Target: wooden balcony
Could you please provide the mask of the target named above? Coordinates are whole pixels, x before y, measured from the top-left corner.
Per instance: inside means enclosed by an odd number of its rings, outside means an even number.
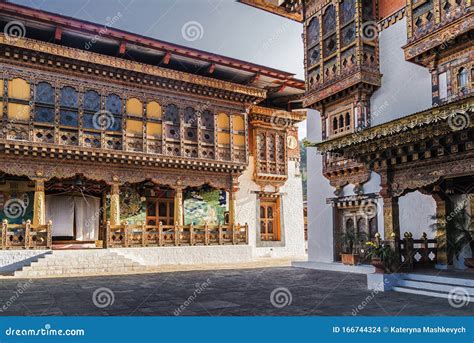
[[[156,226],[140,224],[133,225],[126,223],[116,226],[107,223],[106,230],[106,248],[129,247],[142,247],[183,246],[208,245],[227,245],[248,244],[248,225],[220,225],[216,226],[206,225],[162,225],[161,222]]]
[[[22,224],[8,224],[8,220],[4,220],[2,224],[1,239],[1,249],[50,249],[52,246],[52,222],[50,221],[45,225],[33,226],[29,220]]]

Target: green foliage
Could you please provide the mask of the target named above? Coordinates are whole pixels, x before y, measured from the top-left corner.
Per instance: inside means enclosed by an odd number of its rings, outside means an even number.
[[[458,206],[445,217],[437,216],[437,215],[430,217],[437,222],[431,225],[432,230],[436,231],[442,237],[441,241],[445,241],[445,236],[447,243],[447,252],[454,254],[457,259],[466,246],[472,245],[473,241],[470,231],[471,221],[471,217],[466,209],[467,203],[466,201],[463,206],[464,207]],[[442,249],[446,247],[438,247]]]

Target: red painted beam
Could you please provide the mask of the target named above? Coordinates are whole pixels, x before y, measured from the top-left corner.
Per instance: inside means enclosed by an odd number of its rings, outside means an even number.
[[[126,44],[125,42],[121,42],[120,45],[119,49],[119,53],[120,55],[124,55],[126,51]]]
[[[213,74],[214,70],[215,72],[216,64],[215,65],[214,63],[210,65],[208,69],[208,73],[210,74]]]
[[[167,52],[163,58],[163,64],[167,65],[170,62],[172,55],[170,52]]]
[[[61,42],[62,34],[62,28],[58,26],[57,26],[55,30],[55,41],[59,42],[60,40]]]

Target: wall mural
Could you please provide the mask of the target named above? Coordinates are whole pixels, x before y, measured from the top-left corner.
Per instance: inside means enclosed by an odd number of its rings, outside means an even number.
[[[204,186],[199,188],[186,190],[184,194],[184,224],[187,225],[193,224],[194,225],[203,225],[207,223],[214,225],[225,224],[226,204],[226,192],[212,188],[208,186]]]
[[[21,224],[25,221],[32,220],[33,216],[33,212],[34,192],[0,192],[0,219],[2,222],[5,218],[11,224]]]
[[[145,198],[141,197],[139,193],[135,187],[122,187],[120,197],[120,210],[121,212],[120,217],[121,221],[128,221],[129,224],[138,224],[145,223],[146,219],[146,203]]]

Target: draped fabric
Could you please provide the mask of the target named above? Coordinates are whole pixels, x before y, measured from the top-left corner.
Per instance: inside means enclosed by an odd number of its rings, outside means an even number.
[[[84,197],[74,197],[75,218],[76,232],[76,239],[80,241],[90,241],[98,239],[99,224],[100,212],[100,199],[93,197],[88,196]]]
[[[63,196],[47,195],[45,203],[46,203],[46,216],[47,220],[52,220],[52,230],[53,236],[70,237],[74,236],[73,224],[74,216],[74,201],[72,196]]]
[[[53,236],[70,237],[74,237],[74,226],[76,229],[76,240],[83,241],[97,240],[98,238],[100,211],[100,199],[95,197],[87,196],[82,197],[63,195],[46,195],[46,218],[52,220],[53,224],[52,232]]]

